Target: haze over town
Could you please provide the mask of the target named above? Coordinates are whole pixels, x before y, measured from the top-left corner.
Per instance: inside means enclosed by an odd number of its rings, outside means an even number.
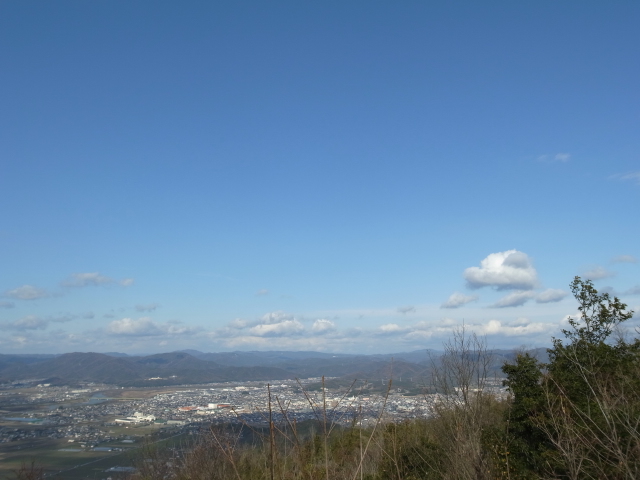
[[[143,355],[191,348],[205,352],[241,350],[296,350],[355,353],[388,353],[440,347],[456,325],[464,324],[487,337],[490,347],[547,346],[577,308],[568,286],[577,274],[640,312],[639,161],[640,4],[636,2],[436,3],[324,2],[235,3],[203,2],[20,2],[0,3],[1,82],[0,97],[0,253],[0,353],[120,352]]]

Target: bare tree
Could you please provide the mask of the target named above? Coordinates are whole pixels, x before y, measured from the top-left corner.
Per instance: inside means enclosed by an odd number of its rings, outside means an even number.
[[[453,330],[452,338],[444,345],[444,354],[438,359],[432,359],[433,384],[438,395],[434,410],[439,422],[433,426],[444,430],[439,436],[443,442],[443,452],[446,457],[446,471],[441,472],[443,478],[470,479],[481,479],[490,478],[490,466],[484,455],[481,441],[483,428],[493,421],[492,417],[494,398],[487,391],[488,382],[494,359],[492,353],[488,350],[485,338],[477,336],[474,332],[468,332],[465,326]]]

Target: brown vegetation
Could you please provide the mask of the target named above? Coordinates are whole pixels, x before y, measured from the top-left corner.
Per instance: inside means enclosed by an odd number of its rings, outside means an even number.
[[[581,317],[570,321],[570,329],[564,332],[566,344],[556,338],[549,352],[550,363],[544,365],[526,353],[519,354],[514,364],[503,365],[510,397],[498,398],[486,390],[493,359],[484,339],[462,329],[455,331],[442,357],[433,363],[433,380],[430,390],[438,393],[432,417],[399,423],[386,422],[384,405],[373,425],[361,426],[362,412],[352,404],[353,421],[348,429],[338,426],[324,396],[319,406],[306,396],[318,419],[312,423],[298,424],[287,415],[287,404],[270,395],[268,409],[264,414],[268,428],[216,426],[202,434],[196,444],[182,455],[169,456],[164,452],[146,452],[134,480],[164,479],[303,480],[520,479],[640,479],[640,340],[611,339],[610,335],[632,315],[619,300],[597,292],[591,283],[576,277],[571,288],[580,306]],[[274,422],[276,410],[282,420]]]

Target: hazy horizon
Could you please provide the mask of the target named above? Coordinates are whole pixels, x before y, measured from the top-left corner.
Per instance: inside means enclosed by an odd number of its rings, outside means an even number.
[[[79,1],[41,2],[25,1],[0,3],[1,100],[0,123],[0,197],[4,207],[0,229],[0,353],[135,352],[270,350],[352,353],[390,353],[440,347],[457,325],[487,336],[489,347],[547,346],[577,310],[568,285],[579,274],[640,312],[639,223],[640,2],[580,2],[386,3],[377,2],[267,3]]]

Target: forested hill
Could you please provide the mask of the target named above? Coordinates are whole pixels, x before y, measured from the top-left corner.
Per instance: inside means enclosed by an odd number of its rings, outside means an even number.
[[[133,356],[115,353],[70,353],[59,355],[0,355],[0,383],[24,380],[34,380],[62,385],[83,382],[105,383],[121,386],[156,386],[234,381],[270,380],[317,377],[341,377],[347,381],[355,378],[369,380],[410,380],[418,384],[426,383],[433,366],[438,364],[441,352],[424,350],[384,355],[359,355],[277,351],[233,352],[205,353],[192,350],[142,356]],[[493,373],[499,373],[500,365],[514,357],[513,351],[494,350]]]
[[[249,367],[241,367],[223,366],[211,361],[202,360],[183,352],[174,352],[140,357],[134,356],[118,357],[97,353],[70,353],[34,362],[19,362],[12,356],[0,356],[0,377],[6,381],[33,379],[49,380],[58,384],[71,384],[79,382],[89,382],[104,383],[122,386],[154,386],[234,381],[263,380],[292,378],[291,374],[280,368],[255,366]]]

